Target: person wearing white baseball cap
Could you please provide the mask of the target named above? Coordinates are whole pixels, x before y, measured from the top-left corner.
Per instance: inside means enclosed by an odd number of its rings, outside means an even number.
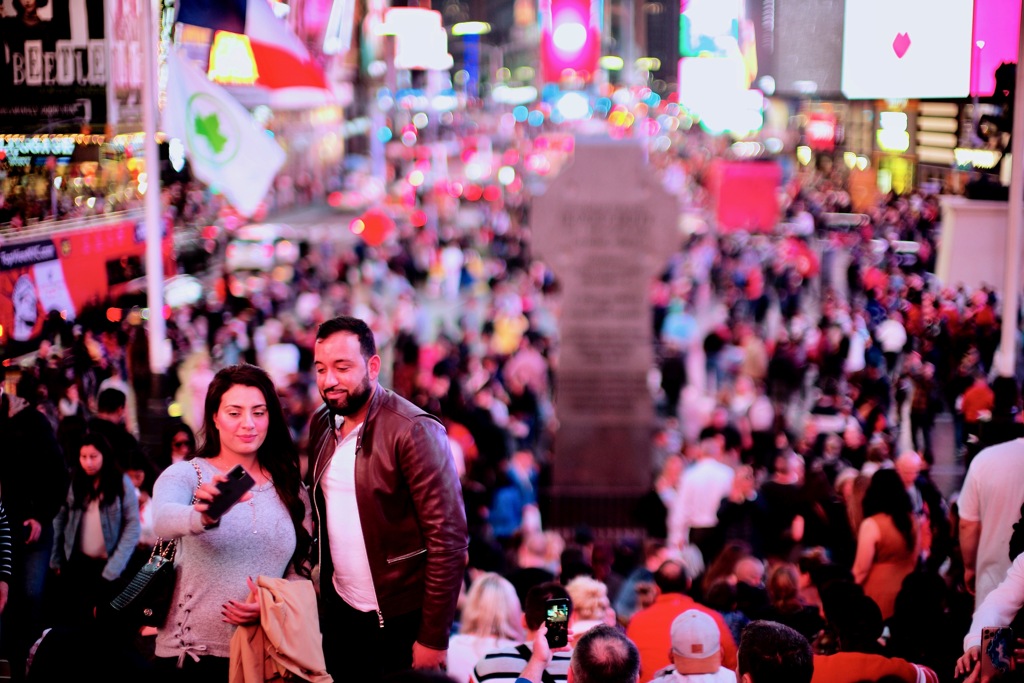
[[[720,631],[714,619],[703,612],[691,608],[677,616],[672,623],[670,630],[671,649],[669,655],[672,664],[656,673],[653,680],[658,683],[736,683],[736,673],[721,666],[722,656],[720,645]]]

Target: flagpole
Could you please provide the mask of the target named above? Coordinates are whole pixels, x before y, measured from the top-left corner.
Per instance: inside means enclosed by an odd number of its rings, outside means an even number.
[[[157,54],[158,28],[154,20],[154,3],[159,0],[142,0],[143,21],[143,48],[144,70],[142,82],[142,114],[144,134],[144,152],[147,186],[144,196],[144,214],[146,249],[145,255],[148,304],[149,313],[147,322],[149,366],[154,379],[155,399],[160,391],[160,377],[167,371],[168,363],[164,351],[165,347],[166,329],[163,313],[164,306],[163,287],[164,278],[163,265],[163,233],[161,199],[160,165],[156,140],[159,85],[158,81]]]

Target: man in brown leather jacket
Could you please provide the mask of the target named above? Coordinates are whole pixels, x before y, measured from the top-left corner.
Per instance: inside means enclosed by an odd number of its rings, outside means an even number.
[[[314,353],[315,378],[324,403],[312,417],[309,442],[316,539],[314,579],[320,583],[321,625],[327,669],[336,680],[374,681],[391,672],[411,668],[444,668],[449,635],[467,560],[468,535],[461,489],[445,430],[438,420],[377,383],[381,363],[370,328],[360,319],[344,316],[324,322],[317,331]]]

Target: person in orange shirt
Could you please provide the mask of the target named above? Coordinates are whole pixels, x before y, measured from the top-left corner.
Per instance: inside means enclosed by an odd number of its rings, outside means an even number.
[[[974,371],[974,381],[964,392],[960,401],[960,410],[964,423],[964,435],[968,454],[965,466],[969,466],[970,460],[980,448],[978,437],[981,423],[991,418],[991,412],[994,405],[994,393],[987,381],[985,373],[982,369],[978,368]]]
[[[721,614],[698,603],[685,593],[690,589],[690,581],[684,563],[674,558],[663,563],[655,573],[654,580],[659,592],[654,604],[636,613],[630,621],[626,634],[637,646],[640,652],[641,668],[640,683],[651,681],[656,672],[671,664],[669,657],[672,645],[670,635],[671,626],[675,618],[687,610],[696,609],[712,617],[719,629],[722,658],[722,667],[736,671],[737,665],[737,647],[730,630]]]
[[[826,616],[830,626],[837,636],[840,651],[829,655],[814,655],[812,683],[857,683],[861,681],[878,681],[883,679],[908,683],[940,683],[937,674],[929,667],[912,663],[900,658],[884,656],[877,640],[883,629],[882,614],[875,602],[851,586],[834,586],[829,595],[824,596]]]

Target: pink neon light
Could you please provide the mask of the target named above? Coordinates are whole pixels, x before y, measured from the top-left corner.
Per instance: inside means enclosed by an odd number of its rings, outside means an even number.
[[[972,42],[971,95],[988,96],[993,93],[995,85],[994,71],[1004,62],[1017,63],[1018,42],[1022,0],[974,0],[974,21]],[[983,47],[979,47],[978,41],[983,41]]]

